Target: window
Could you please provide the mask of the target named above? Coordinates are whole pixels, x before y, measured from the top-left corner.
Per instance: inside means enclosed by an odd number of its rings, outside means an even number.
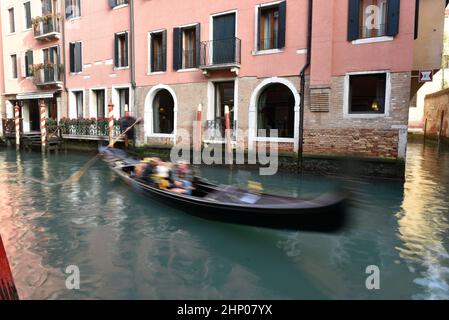
[[[77,118],[81,119],[82,118],[84,117],[83,106],[84,99],[83,95],[83,91],[75,91],[77,92],[73,92]]]
[[[14,8],[10,8],[8,11],[9,15],[9,31],[10,33],[14,33],[15,31],[15,25],[14,12]]]
[[[29,29],[32,28],[32,24],[31,9],[31,5],[29,1],[22,4],[24,5],[25,23],[25,29]]]
[[[150,33],[150,72],[161,72],[166,71],[166,31],[155,33]]]
[[[200,62],[200,24],[189,27],[181,28],[174,28],[173,35],[174,39],[173,58],[173,64],[174,70],[194,68],[198,67]]]
[[[163,89],[158,92],[155,97],[153,103],[153,133],[158,134],[172,134],[174,130],[174,100],[172,96],[169,91]]]
[[[105,118],[106,113],[105,102],[105,90],[93,90],[94,100],[94,101],[96,105],[97,114],[97,118]]]
[[[32,50],[28,50],[25,54],[25,61],[24,65],[25,71],[25,77],[32,77],[33,75],[33,68],[32,70],[33,64],[33,52]]]
[[[378,74],[350,75],[349,80],[349,114],[385,114],[386,90],[386,85],[387,73],[380,73]]]
[[[18,77],[17,59],[17,55],[13,54],[15,55],[11,55],[11,78],[13,79],[17,79]]]
[[[126,5],[128,4],[128,0],[109,0],[109,4],[111,8],[114,8],[118,6]]]
[[[348,41],[366,38],[370,38],[386,36],[393,37],[397,35],[399,30],[400,0],[349,0],[348,27]]]
[[[69,19],[76,18],[81,16],[81,0],[66,0],[66,18]]]
[[[122,88],[117,90],[119,101],[120,118],[121,117],[125,117],[127,112],[129,112],[129,88]]]
[[[282,49],[285,45],[286,15],[286,1],[281,3],[273,6],[267,6],[259,7],[258,12],[258,50]]]
[[[262,93],[259,98],[258,105],[258,130],[265,129],[266,131],[267,138],[270,134],[269,129],[277,129],[279,138],[294,138],[294,112],[295,100],[292,91],[285,85],[277,83],[269,85]]]
[[[193,28],[187,28],[183,29],[183,53],[182,68],[184,69],[193,68],[197,67],[196,58],[196,49],[197,45],[196,40],[196,30],[193,26]]]
[[[80,42],[72,42],[74,43],[70,43],[70,72],[73,73],[78,73],[82,72],[82,43]]]
[[[117,68],[121,68],[128,67],[128,34],[129,33],[125,32],[123,33],[115,34],[115,67]]]
[[[387,0],[361,0],[361,11],[360,18],[361,16],[360,24],[361,28],[360,33],[360,38],[366,38],[377,37],[386,35],[386,22],[387,4]]]

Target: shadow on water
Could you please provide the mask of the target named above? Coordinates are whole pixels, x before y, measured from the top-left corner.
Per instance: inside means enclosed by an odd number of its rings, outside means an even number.
[[[10,255],[19,293],[23,298],[128,299],[199,299],[360,298],[375,299],[448,298],[448,247],[449,151],[428,144],[424,147],[418,144],[409,147],[406,183],[378,180],[342,179],[307,176],[299,177],[283,173],[270,177],[260,177],[254,172],[235,171],[230,175],[226,168],[207,168],[202,170],[202,175],[217,183],[234,183],[244,186],[249,179],[260,181],[267,192],[293,196],[304,196],[328,191],[342,184],[353,195],[350,210],[352,227],[339,234],[324,234],[285,232],[211,222],[192,217],[135,193],[123,183],[101,162],[96,163],[77,183],[61,186],[48,186],[28,181],[30,177],[51,183],[69,177],[88,160],[89,156],[79,154],[43,156],[33,153],[16,156],[15,152],[0,151],[0,187],[3,191],[1,199],[0,229]],[[76,264],[81,270],[81,290],[71,292],[65,288],[65,267]],[[365,286],[368,265],[378,265],[381,271],[381,291],[368,291]]]

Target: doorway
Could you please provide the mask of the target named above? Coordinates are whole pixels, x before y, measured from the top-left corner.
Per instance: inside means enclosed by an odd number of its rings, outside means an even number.
[[[213,60],[214,64],[223,64],[235,62],[236,58],[236,13],[231,13],[213,17]]]
[[[40,132],[40,113],[38,100],[29,100],[29,106],[30,126],[30,131],[33,132]]]

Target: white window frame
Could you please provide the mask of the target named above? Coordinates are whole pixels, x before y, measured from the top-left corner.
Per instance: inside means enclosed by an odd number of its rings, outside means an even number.
[[[107,91],[107,87],[94,87],[89,89],[89,104],[91,109],[89,111],[89,117],[94,117],[98,119],[98,114],[97,112],[98,108],[96,100],[95,91],[104,91],[105,95],[104,98],[104,102],[105,118],[109,117],[108,116],[108,112]],[[92,102],[95,101],[95,104]]]
[[[131,84],[123,84],[121,85],[116,85],[112,86],[112,94],[111,99],[114,106],[114,118],[118,119],[121,117],[120,112],[119,104],[120,102],[120,98],[118,94],[118,90],[121,89],[128,89],[129,91],[129,101],[128,112],[133,113],[134,111],[134,99],[133,92]]]
[[[214,32],[213,27],[213,20],[214,18],[219,16],[226,15],[234,13],[235,15],[235,37],[238,38],[238,17],[239,19],[238,11],[236,8],[235,10],[231,10],[223,12],[215,13],[216,14],[211,14],[209,18],[209,39],[214,40],[213,37]]]
[[[10,6],[8,7],[7,8],[8,20],[7,18],[8,25],[8,30],[7,34],[9,35],[13,35],[17,32],[16,17],[16,11],[14,6]],[[11,31],[11,23],[9,11],[12,9],[13,10],[14,24],[14,32]]]
[[[17,53],[10,53],[9,58],[10,62],[10,80],[18,80],[19,78],[19,57]],[[17,76],[15,78],[13,75],[13,69],[12,56],[15,56],[16,58],[16,72]]]
[[[253,49],[252,54],[253,56],[262,55],[267,55],[272,54],[283,53],[285,49],[278,49],[280,48],[272,49],[259,50],[258,46],[259,30],[259,10],[265,7],[268,7],[278,5],[283,2],[285,2],[285,0],[279,0],[281,1],[276,1],[268,3],[260,4],[256,5],[255,8],[255,16],[254,47],[254,51]]]
[[[344,87],[343,116],[344,118],[355,119],[365,119],[382,118],[386,118],[390,117],[391,91],[392,86],[391,83],[391,72],[387,70],[380,70],[376,71],[370,71],[354,72],[346,73],[344,80]],[[378,113],[349,113],[349,97],[350,77],[358,75],[368,75],[370,74],[386,74],[386,78],[385,99],[384,113],[380,114]]]
[[[31,20],[33,19],[32,12],[32,4],[31,0],[26,0],[22,2],[23,18],[23,31],[28,31],[33,29],[33,26],[31,22],[31,28],[27,28],[26,23],[26,15],[25,4],[28,3],[30,4],[30,8]]]
[[[83,94],[83,118],[88,118],[85,116],[89,113],[87,112],[86,111],[86,89],[84,88],[74,88],[68,90],[69,94],[69,108],[68,113],[69,119],[76,119],[78,118],[76,106],[76,97],[75,93],[78,92],[82,92]]]

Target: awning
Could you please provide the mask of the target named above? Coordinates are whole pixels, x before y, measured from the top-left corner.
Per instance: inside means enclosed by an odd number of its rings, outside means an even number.
[[[56,91],[50,91],[52,92],[47,92],[29,93],[23,93],[17,94],[16,99],[19,100],[23,100],[42,99],[46,99],[53,98]]]

